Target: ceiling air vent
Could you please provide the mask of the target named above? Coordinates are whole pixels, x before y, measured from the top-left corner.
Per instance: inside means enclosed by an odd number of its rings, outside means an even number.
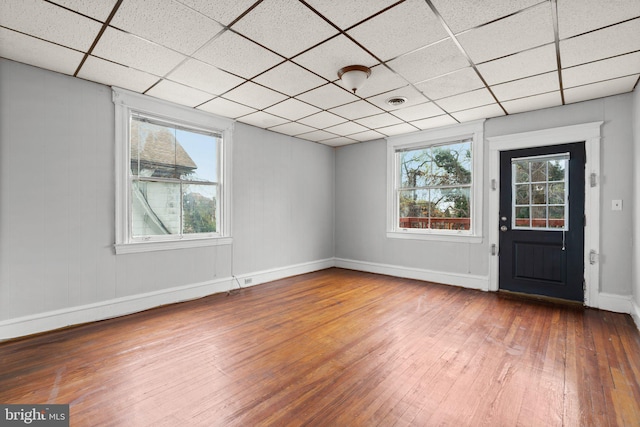
[[[386,100],[386,103],[389,105],[394,107],[399,106],[403,104],[407,101],[407,98],[405,97],[398,96],[396,97],[392,97]]]

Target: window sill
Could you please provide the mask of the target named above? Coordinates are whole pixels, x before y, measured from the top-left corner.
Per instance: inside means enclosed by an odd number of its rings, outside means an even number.
[[[483,237],[475,235],[447,233],[448,234],[430,233],[423,233],[407,231],[389,231],[386,238],[404,239],[434,241],[454,242],[461,243],[474,243],[478,244],[483,242]]]
[[[211,238],[169,241],[140,242],[120,244],[113,245],[115,246],[116,255],[125,254],[147,252],[166,250],[171,250],[213,246],[228,245],[232,244],[232,237],[224,237],[222,238]]]

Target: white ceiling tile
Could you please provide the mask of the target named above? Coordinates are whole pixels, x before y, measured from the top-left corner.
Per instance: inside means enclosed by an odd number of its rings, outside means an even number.
[[[637,0],[617,0],[613,1],[591,0],[563,0],[557,2],[559,35],[560,39],[562,39],[617,23],[631,18],[640,16],[640,2]]]
[[[283,61],[283,58],[265,49],[241,36],[230,31],[226,31],[217,38],[194,54],[194,57],[219,68],[232,73],[246,78],[250,78],[270,68]]]
[[[309,4],[320,13],[342,29],[345,29],[375,14],[398,1],[399,0],[351,0],[344,2],[338,2],[334,0],[307,0],[308,5]]]
[[[398,56],[447,37],[447,33],[424,0],[409,0],[355,27],[347,32],[351,36],[381,60],[386,61]]]
[[[481,62],[500,57],[549,43],[554,42],[554,32],[551,8],[547,2],[540,5],[504,19],[466,32],[457,37],[462,46],[475,63]]]
[[[23,34],[7,29],[0,27],[0,57],[1,57],[70,75],[74,74],[83,57],[82,53],[54,44]]]
[[[297,135],[298,138],[300,138],[312,141],[318,142],[324,140],[331,139],[336,137],[339,136],[322,130],[317,130],[308,133]]]
[[[189,59],[168,75],[168,79],[205,91],[212,94],[221,94],[245,82],[242,78],[229,74],[214,67],[194,59]]]
[[[379,109],[379,108],[364,101],[355,102],[337,107],[330,110],[333,113],[351,120],[358,119],[360,118],[383,113],[383,110]]]
[[[246,10],[257,1],[255,0],[217,0],[213,1],[209,0],[176,0],[215,20],[224,25],[227,25],[237,18]]]
[[[288,122],[288,120],[278,117],[272,115],[261,111],[256,112],[239,118],[238,121],[252,125],[262,128],[267,128],[286,123]]]
[[[381,133],[387,136],[397,135],[415,132],[419,130],[419,129],[407,123],[401,123],[403,124],[394,125],[386,127],[378,128],[376,130]]]
[[[341,35],[329,40],[294,58],[295,62],[331,81],[335,81],[338,77],[338,71],[342,68],[349,65],[362,65],[371,67],[379,62],[376,59],[354,43],[345,36]]]
[[[291,122],[271,127],[269,130],[276,132],[294,136],[299,134],[306,133],[316,130],[311,127],[299,123]]]
[[[11,29],[68,47],[86,52],[91,46],[101,28],[101,24],[91,19],[87,18],[58,6],[39,0],[1,0],[0,5],[0,26]]]
[[[632,91],[634,86],[638,80],[639,76],[638,74],[634,75],[606,81],[567,89],[564,91],[566,103],[572,103],[624,93]]]
[[[124,1],[112,20],[110,25],[190,56],[193,53],[223,29],[221,25],[197,12],[175,1],[157,0],[147,0],[143,1]]]
[[[211,94],[176,83],[167,80],[163,80],[147,91],[146,94],[155,97],[167,100],[172,102],[190,107],[194,107],[203,103],[212,98]]]
[[[455,33],[478,26],[511,14],[540,2],[540,0],[494,0],[490,1],[482,0],[433,0],[432,2],[451,30]]]
[[[441,115],[445,112],[440,108],[433,102],[428,102],[422,104],[401,109],[393,112],[394,115],[397,116],[406,121],[412,121],[425,118]]]
[[[355,140],[347,137],[334,137],[336,138],[332,138],[320,141],[323,145],[326,145],[334,147],[342,146],[356,143],[359,142]]]
[[[389,69],[384,65],[377,65],[371,69],[371,74],[362,87],[357,92],[358,96],[365,98],[405,86],[409,83],[404,79]]]
[[[460,122],[466,122],[479,119],[492,117],[503,116],[504,112],[497,103],[476,108],[472,108],[467,110],[457,112],[452,114],[453,117]]]
[[[422,130],[434,128],[454,124],[458,122],[449,115],[441,115],[439,116],[433,117],[425,119],[418,120],[416,121],[412,121],[411,124],[417,127]]]
[[[500,102],[505,101],[559,90],[559,79],[557,71],[544,74],[497,85],[490,87]]]
[[[255,82],[274,89],[280,92],[293,96],[317,87],[326,83],[325,80],[305,70],[299,66],[288,61],[280,65],[253,79]]]
[[[502,104],[509,114],[514,114],[522,112],[535,110],[557,106],[562,104],[562,99],[559,91],[556,92],[546,93],[529,97],[512,100],[503,102]]]
[[[319,113],[300,119],[299,122],[315,128],[321,129],[345,122],[346,120],[331,113],[324,111],[319,112]]]
[[[107,85],[111,85],[141,93],[145,91],[158,81],[159,77],[131,68],[90,56],[87,59],[78,73],[78,77]]]
[[[396,117],[388,113],[380,114],[363,118],[356,120],[356,122],[366,127],[370,128],[374,128],[388,126],[402,123],[402,121]]]
[[[103,34],[93,51],[93,55],[150,73],[155,75],[164,76],[186,58],[183,55],[135,36],[109,27]]]
[[[484,86],[483,82],[473,68],[469,67],[417,84],[416,88],[424,93],[430,99],[435,100],[480,88]]]
[[[257,110],[220,97],[219,97],[199,106],[198,109],[219,115],[219,116],[231,118],[235,118],[255,112]]]
[[[478,69],[480,73],[489,85],[501,83],[551,71],[557,70],[556,50],[554,43],[541,47],[521,52],[507,57],[494,60],[478,65]]]
[[[277,103],[287,98],[287,96],[263,87],[251,82],[247,82],[241,86],[225,94],[225,98],[254,108],[260,110]]]
[[[333,133],[341,136],[345,136],[356,133],[363,132],[368,130],[367,128],[354,122],[346,122],[341,124],[324,129],[325,131]]]
[[[388,63],[389,67],[397,72],[412,83],[420,82],[429,79],[469,66],[469,62],[456,46],[454,42],[449,38],[438,43],[411,53],[396,59]]]
[[[340,87],[338,87],[334,84],[328,84],[312,90],[295,97],[299,99],[323,109],[326,109],[356,101],[358,98],[352,94]]]
[[[288,58],[289,58],[336,34],[337,30],[300,2],[292,2],[288,0],[264,0],[235,24],[232,28],[259,43]]]
[[[109,16],[118,0],[102,0],[98,1],[92,0],[49,0],[55,3],[82,14],[91,17],[104,23]]]
[[[587,64],[564,69],[562,70],[563,82],[563,87],[568,88],[620,77],[640,72],[640,52],[637,52],[628,54]]]
[[[286,118],[290,120],[297,120],[302,118],[319,112],[320,109],[295,99],[288,99],[284,101],[266,109],[266,112]]]
[[[379,139],[385,138],[385,135],[382,134],[378,132],[371,130],[368,131],[355,134],[349,135],[349,138],[351,138],[361,142],[369,141]]]
[[[373,97],[367,98],[367,101],[387,111],[392,111],[402,109],[428,101],[424,95],[409,85],[405,87],[393,90]],[[394,106],[387,104],[387,100],[394,97],[403,97],[407,99],[405,103],[399,106]]]
[[[560,41],[560,50],[562,66],[568,67],[601,59],[640,50],[640,18],[610,27],[570,39]]]
[[[480,89],[465,93],[442,99],[437,102],[441,108],[448,112],[458,111],[493,103],[496,102],[487,89]]]

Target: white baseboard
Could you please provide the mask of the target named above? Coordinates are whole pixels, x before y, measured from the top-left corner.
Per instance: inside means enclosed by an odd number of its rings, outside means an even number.
[[[0,322],[0,341],[61,328],[74,325],[112,318],[141,311],[168,304],[194,299],[229,290],[232,282],[232,278],[225,278],[205,282],[113,299],[85,305],[73,307],[6,320]]]
[[[239,282],[241,287],[246,287],[253,286],[284,278],[330,268],[335,266],[334,259],[329,257],[328,259],[320,260],[283,267],[243,274],[234,276]],[[233,287],[237,288],[237,283],[234,279]],[[250,283],[245,283],[246,280],[250,280]]]
[[[630,314],[632,307],[632,297],[630,296],[619,295],[600,292],[598,295],[598,301],[597,308],[604,310],[620,313]]]
[[[640,307],[632,298],[631,305],[631,315],[639,331],[640,331]]]
[[[486,291],[489,289],[489,280],[488,276],[483,276],[459,273],[442,272],[429,270],[377,263],[337,258],[335,258],[335,266],[337,267],[368,272],[382,274],[399,277],[408,278],[445,284]]]
[[[141,311],[160,306],[199,298],[216,293],[224,292],[237,287],[238,281],[243,287],[256,285],[283,278],[329,268],[334,266],[334,258],[322,260],[262,271],[200,283],[177,287],[103,301],[95,303],[0,321],[0,341],[85,323],[108,319]],[[245,284],[243,279],[251,279],[251,284]]]

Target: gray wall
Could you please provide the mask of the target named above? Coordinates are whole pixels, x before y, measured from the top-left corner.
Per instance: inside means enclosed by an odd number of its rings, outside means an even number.
[[[385,233],[386,195],[386,146],[384,140],[340,147],[336,152],[336,257],[353,260],[454,273],[466,273],[488,276],[488,240],[480,244],[388,239]],[[602,183],[601,236],[601,291],[621,295],[631,295],[632,197],[632,120],[631,116],[632,94],[618,96],[548,109],[490,119],[485,122],[485,137],[495,136],[595,121],[604,121],[601,160]],[[622,212],[611,212],[611,199],[623,199],[625,208]],[[487,236],[488,203],[484,203],[483,235]],[[489,146],[485,146],[485,183],[489,182],[487,163]],[[488,188],[484,192],[487,201]]]
[[[116,256],[113,247],[115,239],[114,110],[109,87],[0,59],[0,321],[208,281],[333,257],[334,150],[329,147],[238,124],[234,142],[233,175],[233,245],[120,255]]]

